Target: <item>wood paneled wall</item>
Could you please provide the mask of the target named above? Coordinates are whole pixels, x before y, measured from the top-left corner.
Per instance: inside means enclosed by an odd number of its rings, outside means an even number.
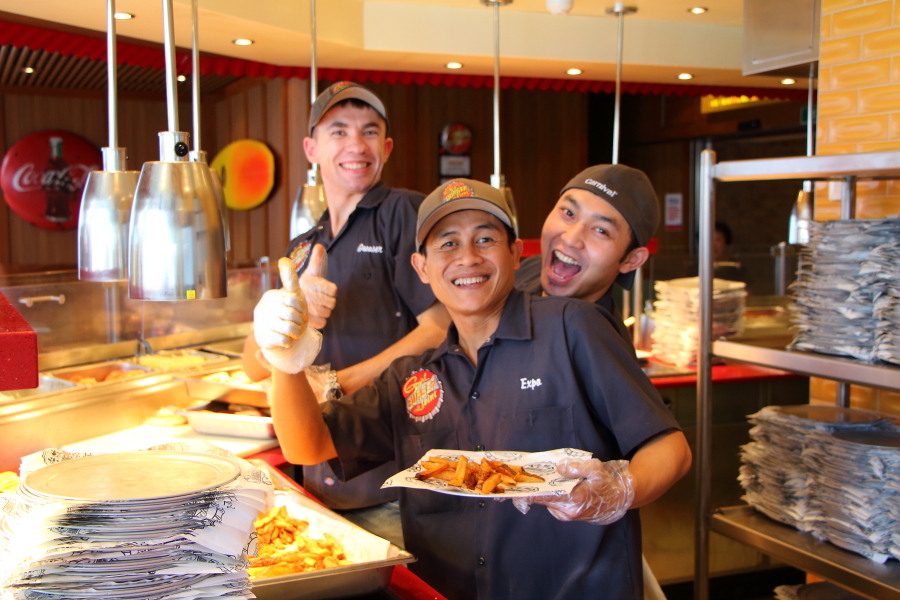
[[[239,264],[282,255],[289,241],[290,204],[305,180],[308,167],[302,148],[310,105],[308,82],[295,79],[247,79],[203,100],[202,146],[211,159],[228,143],[245,137],[265,142],[276,156],[276,185],[269,200],[251,211],[228,210],[232,247],[229,259]],[[519,215],[521,237],[538,238],[544,218],[555,203],[560,187],[574,174],[588,165],[587,94],[512,90],[501,91],[501,170],[514,194]],[[385,101],[395,148],[383,175],[391,186],[408,188],[427,193],[438,185],[439,138],[444,125],[462,121],[473,130],[472,177],[487,182],[494,170],[493,145],[493,90],[485,89],[377,84],[368,86]],[[0,94],[3,152],[27,133],[56,127],[80,134],[101,147],[108,145],[105,94],[39,93],[16,88]],[[51,266],[75,266],[76,231],[59,232],[40,229],[26,223],[0,202],[0,264],[12,270],[38,270]],[[130,168],[138,170],[144,162],[159,159],[157,133],[167,129],[165,98],[119,97],[118,144],[128,149]],[[192,131],[190,98],[181,98],[179,110],[181,131]]]

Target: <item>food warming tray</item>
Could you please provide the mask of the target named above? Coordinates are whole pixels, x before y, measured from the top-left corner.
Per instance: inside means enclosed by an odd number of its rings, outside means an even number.
[[[93,386],[107,384],[129,379],[152,372],[151,368],[138,365],[117,361],[99,363],[74,368],[57,370],[52,372],[52,376],[84,385]],[[105,381],[109,376],[117,372],[125,372],[127,376]],[[81,380],[83,378],[94,378],[95,383],[86,382]]]
[[[208,410],[208,403],[190,408],[177,413],[187,418],[189,424],[194,431],[207,434],[254,438],[267,438],[272,439],[276,438],[272,417],[240,415],[221,412],[215,412]]]
[[[76,388],[84,388],[80,385],[63,379],[61,379],[48,375],[39,375],[39,386],[35,388],[7,391],[2,392],[2,395],[12,398],[17,399],[48,394]]]
[[[316,571],[254,580],[252,591],[259,600],[328,600],[364,596],[386,590],[389,585],[394,566],[414,562],[415,556],[390,543],[388,558],[380,560]],[[335,520],[350,524],[354,528],[363,530],[337,514],[304,495],[295,491],[295,484],[274,468],[265,469],[275,480],[275,490],[292,489],[292,501]]]
[[[209,368],[210,364],[230,360],[226,356],[195,350],[169,350],[137,356],[126,362],[149,368],[154,371],[192,370]]]
[[[207,381],[202,378],[222,373],[230,376],[235,372],[242,369],[238,365],[207,372],[190,374],[179,378],[185,382],[188,395],[193,398],[212,401],[217,400],[224,402],[236,404],[244,404],[257,407],[268,407],[267,395],[263,387],[258,384],[247,384],[232,382]]]

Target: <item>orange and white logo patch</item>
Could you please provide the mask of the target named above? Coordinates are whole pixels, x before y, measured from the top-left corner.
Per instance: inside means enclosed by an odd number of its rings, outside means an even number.
[[[289,257],[293,264],[295,272],[305,265],[309,256],[312,246],[311,239],[303,242],[299,245],[290,253]]]
[[[444,203],[461,198],[472,197],[475,195],[474,190],[468,185],[462,182],[457,181],[449,184],[447,186],[442,193],[441,201]]]
[[[440,411],[440,407],[443,401],[443,390],[441,382],[433,372],[426,370],[420,370],[411,374],[402,385],[402,392],[410,418],[420,423],[431,419]]]
[[[336,94],[352,85],[352,82],[346,81],[340,81],[342,82],[335,83],[332,87],[332,94]]]

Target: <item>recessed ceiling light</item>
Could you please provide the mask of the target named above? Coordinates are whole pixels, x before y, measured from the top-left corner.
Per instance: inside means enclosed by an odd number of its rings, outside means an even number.
[[[698,6],[696,7],[692,7],[688,9],[688,13],[689,12],[696,15],[707,13],[709,9],[705,7],[702,7]]]
[[[30,67],[25,67],[23,70],[23,72],[27,74],[31,74],[35,72],[34,68]]]
[[[186,76],[182,74],[177,76],[177,81],[182,82],[186,81]]]
[[[135,16],[134,14],[123,12],[117,12],[115,13],[114,14],[114,18],[118,20],[129,20],[134,18]]]
[[[784,78],[786,79],[782,79],[780,83],[784,85],[792,85],[796,83],[796,80],[792,78]]]
[[[461,69],[463,66],[463,64],[458,62],[450,62],[445,64],[445,67],[449,69]]]
[[[239,39],[232,40],[232,43],[239,46],[247,46],[251,45],[255,42],[254,41],[249,39],[243,38],[237,38]]]
[[[580,69],[576,68],[571,68],[566,71],[567,76],[568,75],[579,75],[583,73],[584,72]]]
[[[678,79],[681,80],[689,80],[693,78],[693,75],[688,73],[682,73],[678,75]]]

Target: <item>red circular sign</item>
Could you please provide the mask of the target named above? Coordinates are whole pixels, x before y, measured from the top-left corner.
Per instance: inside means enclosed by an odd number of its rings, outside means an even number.
[[[59,230],[76,228],[82,192],[87,178],[91,171],[102,169],[102,159],[100,150],[88,140],[76,134],[59,130],[47,130],[32,133],[18,140],[7,152],[0,166],[0,183],[6,202],[17,215],[28,222],[45,229]]]
[[[444,150],[452,154],[464,154],[469,150],[472,140],[472,131],[466,126],[459,123],[455,123],[444,126],[441,135],[441,144]]]

